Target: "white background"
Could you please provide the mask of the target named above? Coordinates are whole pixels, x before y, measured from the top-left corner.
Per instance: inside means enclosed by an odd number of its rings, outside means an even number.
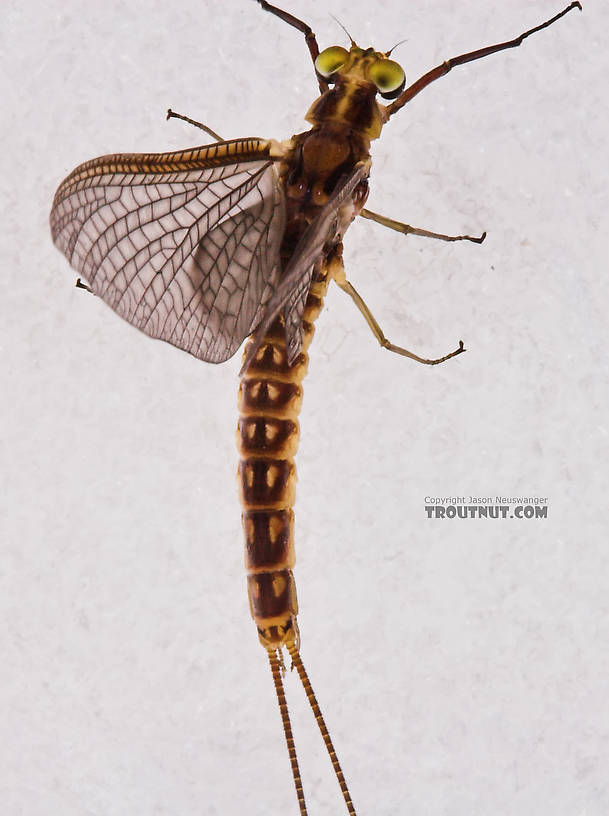
[[[419,226],[449,232],[489,232],[483,246],[405,238],[366,221],[354,223],[346,238],[346,269],[392,340],[426,356],[444,355],[463,337],[469,352],[439,368],[426,368],[380,350],[352,303],[334,286],[318,324],[302,416],[296,539],[302,653],[330,725],[359,814],[431,816],[605,816],[609,810],[609,557],[607,553],[607,277],[609,5],[591,1],[518,49],[457,69],[410,102],[374,145],[370,208]],[[73,287],[75,275],[49,241],[47,217],[55,187],[77,163],[103,153],[176,149],[202,143],[199,131],[163,117],[167,106],[203,120],[224,136],[287,136],[300,130],[317,88],[303,37],[246,0],[150,2],[4,2],[1,39],[3,148],[1,319],[2,379],[0,807],[7,816],[161,816],[296,814],[297,809],[268,667],[247,608],[235,473],[237,359],[216,368],[136,332],[95,298]],[[328,12],[336,14],[361,45],[386,49],[408,37],[395,53],[411,81],[446,57],[509,38],[561,10],[561,0],[360,2],[285,0],[288,9],[311,23],[322,47],[347,40]],[[343,813],[340,795],[294,674],[287,681],[310,815]],[[427,520],[423,508],[426,495],[547,495],[548,520]]]

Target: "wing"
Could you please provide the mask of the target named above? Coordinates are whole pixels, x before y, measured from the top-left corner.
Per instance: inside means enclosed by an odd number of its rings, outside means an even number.
[[[291,258],[282,274],[280,282],[266,306],[264,315],[256,330],[254,340],[250,345],[240,373],[243,373],[253,358],[275,317],[283,310],[285,325],[287,354],[289,365],[293,364],[301,349],[303,340],[302,317],[315,265],[322,260],[324,247],[329,240],[338,241],[340,237],[354,216],[351,200],[352,194],[359,183],[369,175],[369,162],[359,162],[354,169],[338,186],[315,220],[311,222],[300,238]],[[340,213],[346,204],[346,212]]]
[[[220,363],[233,355],[253,328],[277,284],[280,273],[278,255],[285,222],[284,196],[266,140],[241,139],[173,153],[157,154],[116,154],[95,159],[77,167],[58,188],[49,217],[53,241],[98,295],[126,320],[152,337],[163,339],[205,361]]]

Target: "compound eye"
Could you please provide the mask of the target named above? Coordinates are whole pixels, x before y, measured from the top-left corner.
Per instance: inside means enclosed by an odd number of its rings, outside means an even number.
[[[369,77],[376,86],[382,97],[386,99],[393,99],[399,96],[405,85],[405,75],[403,69],[397,62],[387,59],[380,59],[371,66],[369,70]]]
[[[349,56],[349,52],[345,48],[338,46],[332,46],[323,50],[317,57],[315,61],[315,67],[318,73],[323,77],[327,79],[341,67],[347,60]]]

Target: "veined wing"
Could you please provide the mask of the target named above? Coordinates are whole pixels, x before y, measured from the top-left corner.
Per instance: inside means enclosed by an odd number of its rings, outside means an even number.
[[[358,184],[369,175],[369,162],[359,162],[353,170],[337,187],[327,203],[322,207],[318,216],[309,225],[300,238],[290,260],[282,274],[280,282],[266,306],[263,318],[257,327],[254,341],[250,346],[241,370],[242,373],[252,360],[273,320],[283,310],[285,326],[288,364],[293,364],[302,347],[303,338],[302,317],[315,265],[322,260],[324,247],[328,241],[339,241],[342,233],[353,217],[350,206],[351,197]],[[347,206],[347,213],[341,213],[342,208]]]
[[[206,361],[219,363],[231,357],[254,327],[262,309],[274,292],[280,275],[278,255],[285,222],[284,196],[270,153],[270,142],[258,139],[240,139],[172,153],[156,154],[119,154],[100,157],[78,166],[57,189],[50,216],[52,239],[76,270],[86,279],[93,291],[126,320],[152,337],[163,339]]]

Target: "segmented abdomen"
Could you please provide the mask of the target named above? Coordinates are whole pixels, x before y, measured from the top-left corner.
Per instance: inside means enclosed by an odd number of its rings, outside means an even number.
[[[275,649],[288,642],[298,643],[296,588],[292,571],[295,560],[293,534],[296,473],[294,459],[299,440],[298,417],[302,401],[302,382],[308,367],[307,350],[314,332],[313,323],[321,310],[328,283],[328,268],[323,265],[314,275],[303,315],[304,340],[302,350],[292,367],[287,364],[283,318],[279,318],[273,323],[241,380],[239,392],[239,419],[237,437],[240,460],[238,472],[245,542],[245,562],[251,614],[257,626],[260,640],[266,648]]]

